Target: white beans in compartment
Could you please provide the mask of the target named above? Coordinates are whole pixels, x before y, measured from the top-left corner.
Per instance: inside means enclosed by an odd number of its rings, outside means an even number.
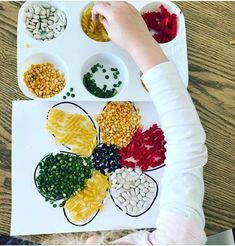
[[[23,20],[25,24],[26,29],[34,39],[39,40],[46,41],[51,40],[57,37],[65,30],[67,23],[66,15],[65,15],[64,11],[63,11],[52,6],[51,4],[45,3],[39,4],[41,3],[32,3],[34,4],[29,4],[25,9],[25,11],[23,15]]]

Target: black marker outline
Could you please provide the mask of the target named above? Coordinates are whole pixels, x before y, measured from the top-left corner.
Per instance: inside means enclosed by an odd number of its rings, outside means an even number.
[[[156,199],[158,195],[159,191],[158,184],[156,180],[149,175],[145,173],[143,173],[151,179],[153,180],[156,185],[156,193],[153,200],[148,208],[149,209],[147,209],[143,212],[142,213],[137,215],[133,215],[126,213],[125,214],[131,217],[139,217],[146,213],[146,212],[150,210]],[[109,192],[110,196],[114,204],[123,212],[122,208],[116,204],[113,197],[111,193],[111,189],[110,187]]]
[[[162,164],[152,169],[148,169],[142,172],[146,173],[144,172],[149,172],[157,170],[162,168],[166,166],[165,162],[164,164],[163,162]],[[140,167],[140,169],[141,169],[141,168]]]
[[[94,220],[95,218],[98,214],[100,210],[99,208],[92,218],[83,224],[76,224],[70,221],[70,220],[67,215],[66,210],[63,206],[63,212],[66,219],[69,223],[75,226],[76,226],[80,227],[85,226]]]

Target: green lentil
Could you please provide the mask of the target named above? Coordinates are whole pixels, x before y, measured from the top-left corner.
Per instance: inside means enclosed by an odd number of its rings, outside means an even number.
[[[56,201],[60,200],[60,204],[57,206],[63,205],[74,193],[74,192],[84,188],[86,179],[90,179],[93,168],[93,166],[90,158],[83,158],[77,155],[73,155],[66,153],[60,153],[56,154],[50,154],[38,163],[38,174],[35,178],[36,185],[39,192],[45,197],[47,201],[51,203],[53,207],[57,207]]]
[[[63,99],[66,99],[66,96],[63,96]]]
[[[72,92],[71,97],[75,97],[75,93],[74,95]]]
[[[74,89],[72,88],[70,88],[70,92],[73,92]]]
[[[68,96],[70,96],[70,93],[68,92],[65,94]]]

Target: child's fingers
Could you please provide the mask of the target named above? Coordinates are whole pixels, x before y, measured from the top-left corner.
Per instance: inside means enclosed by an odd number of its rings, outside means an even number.
[[[92,19],[95,20],[97,19],[97,17],[99,14],[105,17],[106,18],[108,17],[110,5],[109,2],[95,2],[94,6],[92,10]]]
[[[104,18],[101,20],[100,21],[103,25],[107,32],[108,32],[109,28],[109,26],[108,21]]]

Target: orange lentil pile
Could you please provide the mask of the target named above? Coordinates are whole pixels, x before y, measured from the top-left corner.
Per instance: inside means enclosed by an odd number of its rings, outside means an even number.
[[[119,148],[127,146],[130,142],[133,135],[137,129],[141,127],[140,121],[141,117],[139,114],[139,110],[135,108],[133,104],[129,102],[112,102],[108,103],[100,115],[97,116],[96,120],[100,127],[102,142],[108,145],[115,144]]]
[[[60,92],[61,91],[62,91],[65,86],[65,81],[64,74],[59,72],[54,66],[53,64],[49,63],[45,63],[41,64],[32,64],[27,71],[23,74],[24,81],[29,90],[38,97],[43,98],[49,98],[54,96]]]

